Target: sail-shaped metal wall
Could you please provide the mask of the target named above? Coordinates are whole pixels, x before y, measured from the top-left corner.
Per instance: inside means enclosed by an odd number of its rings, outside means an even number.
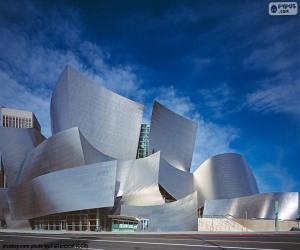
[[[80,166],[66,169],[39,176],[31,180],[17,185],[8,189],[9,200],[8,201],[10,210],[14,219],[28,219],[50,214],[93,208],[110,207],[114,205],[116,173],[117,161],[108,161],[99,163]]]
[[[124,188],[124,192],[122,198],[122,202],[129,205],[154,205],[163,204],[164,202],[163,198],[159,190],[158,182],[159,174],[160,152],[158,152],[145,158],[138,159],[132,161],[130,171],[127,177],[126,184]]]
[[[230,153],[214,156],[204,162],[191,174],[190,169],[198,124],[173,112],[157,102],[154,103],[151,121],[150,138],[150,156],[135,160],[143,111],[143,106],[124,97],[118,95],[90,80],[71,67],[67,66],[58,81],[51,100],[51,121],[53,136],[46,140],[36,129],[20,129],[0,128],[0,160],[8,181],[8,188],[0,188],[0,219],[4,219],[9,227],[29,227],[28,219],[59,213],[88,209],[103,208],[109,213],[127,215],[148,219],[151,231],[197,230],[197,208],[204,206],[204,215],[219,215],[230,214],[240,218],[247,209],[248,217],[271,218],[273,214],[275,201],[279,201],[280,205],[279,217],[283,219],[295,218],[298,200],[298,193],[281,193],[259,194],[255,179],[249,167],[241,155]]]
[[[89,144],[80,132],[78,128],[75,127],[56,134],[43,142],[29,152],[18,179],[18,183],[8,188],[8,203],[12,218],[19,220],[28,219],[54,213],[99,207],[112,207],[114,204],[117,161],[112,158],[105,155],[98,151]]]
[[[190,172],[190,168],[194,149],[197,131],[197,123],[196,123],[181,116],[168,109],[161,104],[155,100],[153,107],[150,130],[149,141],[150,146],[149,147],[150,152],[155,152],[160,151],[163,158],[173,166],[181,170],[185,171]]]
[[[58,170],[88,164],[113,160],[113,158],[107,156],[96,150],[86,140],[80,132],[78,128],[74,127],[63,131],[54,135],[46,140],[29,152],[27,157],[23,165],[21,173],[19,174],[18,183],[33,179],[34,178],[41,175]]]
[[[143,112],[143,105],[137,103],[119,95],[105,88],[84,76],[76,70],[68,65],[64,70],[57,83],[51,101],[51,115],[52,131],[54,134],[72,127],[78,127],[84,136],[96,149],[109,156],[119,159],[135,159],[136,155],[140,130]]]
[[[251,170],[244,159],[240,154],[232,153],[227,153],[221,154],[212,157],[207,160],[197,168],[194,172],[195,188],[197,189],[199,206],[203,206],[204,200],[225,199],[246,196],[258,193],[258,188],[254,177]]]
[[[159,185],[161,185],[164,189],[169,194],[174,198],[177,200],[181,199],[186,196],[194,192],[194,189],[193,174],[179,169],[174,167],[161,157],[160,159],[159,172]]]

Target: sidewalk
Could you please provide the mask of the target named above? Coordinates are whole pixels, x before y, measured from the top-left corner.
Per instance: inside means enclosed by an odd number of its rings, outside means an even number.
[[[45,234],[68,235],[114,235],[118,234],[123,235],[127,234],[128,235],[150,235],[154,234],[165,235],[188,236],[238,236],[242,235],[243,236],[272,235],[276,234],[277,235],[295,235],[300,236],[300,231],[277,232],[273,231],[274,232],[250,232],[252,233],[246,232],[210,232],[188,231],[166,232],[108,232],[104,231],[100,232],[90,231],[73,231],[51,230],[31,230],[9,229],[0,229],[0,233],[12,233],[35,234]]]

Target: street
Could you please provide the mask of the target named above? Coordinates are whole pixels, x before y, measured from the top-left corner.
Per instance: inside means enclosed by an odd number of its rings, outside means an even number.
[[[138,249],[142,250],[151,249],[235,249],[255,250],[264,249],[300,249],[300,233],[280,234],[257,234],[241,235],[237,234],[233,235],[216,234],[212,235],[202,234],[93,234],[74,234],[70,233],[60,234],[37,234],[29,233],[25,234],[15,233],[0,233],[0,243],[3,249],[67,249],[82,248],[94,250],[131,249]]]

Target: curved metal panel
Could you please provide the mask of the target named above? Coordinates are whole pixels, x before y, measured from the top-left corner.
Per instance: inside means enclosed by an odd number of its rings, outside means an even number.
[[[183,171],[176,168],[171,165],[166,161],[165,161],[162,157],[160,161],[159,174],[159,184],[173,197],[177,200],[178,200],[194,192],[193,174],[188,172]]]
[[[28,220],[16,220],[11,217],[11,213],[10,213],[9,209],[3,209],[4,218],[8,229],[15,229],[30,230],[32,229]]]
[[[8,199],[7,192],[7,188],[0,188],[0,209],[3,208],[8,208]]]
[[[26,159],[22,168],[22,171],[18,179],[18,183],[30,180],[36,177],[50,172],[87,164],[112,160],[112,158],[105,155],[93,148],[84,138],[77,127],[75,127],[54,135],[43,142],[35,148],[31,150]]]
[[[238,197],[250,195],[258,193],[256,181],[249,167],[244,159],[241,155],[234,153],[227,153],[218,155],[212,157],[207,160],[196,169],[193,174],[195,179],[195,186],[198,192],[198,198],[199,206],[203,206],[204,200],[224,199],[228,199]]]
[[[116,182],[117,180],[116,187],[117,185],[116,195],[117,197],[121,197],[123,194],[126,187],[126,184],[128,176],[130,173],[130,171],[135,160],[125,160],[121,161],[118,161],[117,166],[117,173]]]
[[[140,218],[149,219],[149,231],[193,231],[197,230],[197,196],[195,191],[194,193],[187,196],[180,200],[173,202],[155,206],[137,206],[121,205],[121,215],[134,216]]]
[[[38,130],[29,128],[28,129],[18,128],[8,128],[0,127],[0,147],[2,162],[4,169],[5,174],[7,178],[7,183],[8,187],[9,187],[15,184],[18,175],[21,169],[22,164],[29,151],[36,147],[40,143],[45,139]]]
[[[156,101],[154,103],[152,114],[150,131],[149,142],[150,145],[149,150],[151,152],[161,151],[161,156],[173,166],[181,170],[189,172],[193,154],[197,130],[197,123],[196,123],[181,116],[168,109]]]
[[[7,188],[0,188],[0,219],[4,220],[5,219],[4,216],[4,210],[9,208],[8,205],[8,199],[7,192]],[[1,158],[1,154],[0,156]]]
[[[242,197],[238,198],[228,199],[213,200],[205,201],[204,210],[204,216],[220,216],[229,215],[233,216],[237,218],[246,218],[275,219],[275,202],[278,201],[278,218],[284,220],[293,220],[297,218],[298,214],[298,204],[299,194],[296,192],[287,192],[281,193],[275,192],[277,193],[265,193]]]
[[[124,185],[124,189],[122,199],[122,204],[135,205],[152,205],[163,204],[164,202],[163,198],[159,190],[158,183],[159,168],[160,158],[160,151],[154,154],[144,158],[137,159],[132,161],[130,171],[127,177],[126,181],[126,185]]]
[[[80,210],[93,208],[110,207],[114,206],[114,201],[117,161],[105,162],[75,167],[54,172],[34,178],[31,182],[26,182],[8,189],[9,201],[10,210],[14,219],[28,219],[45,215],[70,211]]]
[[[67,66],[58,81],[51,100],[51,112],[52,132],[56,133],[72,127],[78,127],[86,139],[98,150],[109,156],[119,159],[135,159],[136,155],[142,118],[143,110],[143,105],[137,103],[110,91],[91,80],[87,79],[77,71],[69,66]]]

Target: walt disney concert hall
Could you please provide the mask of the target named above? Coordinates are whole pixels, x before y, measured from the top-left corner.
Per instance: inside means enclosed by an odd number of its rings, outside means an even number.
[[[154,102],[149,132],[141,147],[147,147],[147,155],[142,158],[137,157],[142,135],[143,105],[119,95],[92,81],[70,66],[66,66],[58,80],[51,99],[51,120],[52,136],[46,139],[37,128],[18,128],[0,126],[0,155],[2,186],[0,190],[0,218],[2,227],[39,230],[118,231],[126,230],[157,231],[198,231],[198,217],[220,217],[229,215],[235,218],[244,218],[246,212],[248,218],[263,219],[274,219],[276,215],[279,220],[295,220],[298,215],[298,192],[274,193],[260,193],[254,176],[246,161],[241,155],[234,153],[226,153],[210,157],[194,171],[190,170],[198,126],[195,122],[177,114],[157,101]]]

